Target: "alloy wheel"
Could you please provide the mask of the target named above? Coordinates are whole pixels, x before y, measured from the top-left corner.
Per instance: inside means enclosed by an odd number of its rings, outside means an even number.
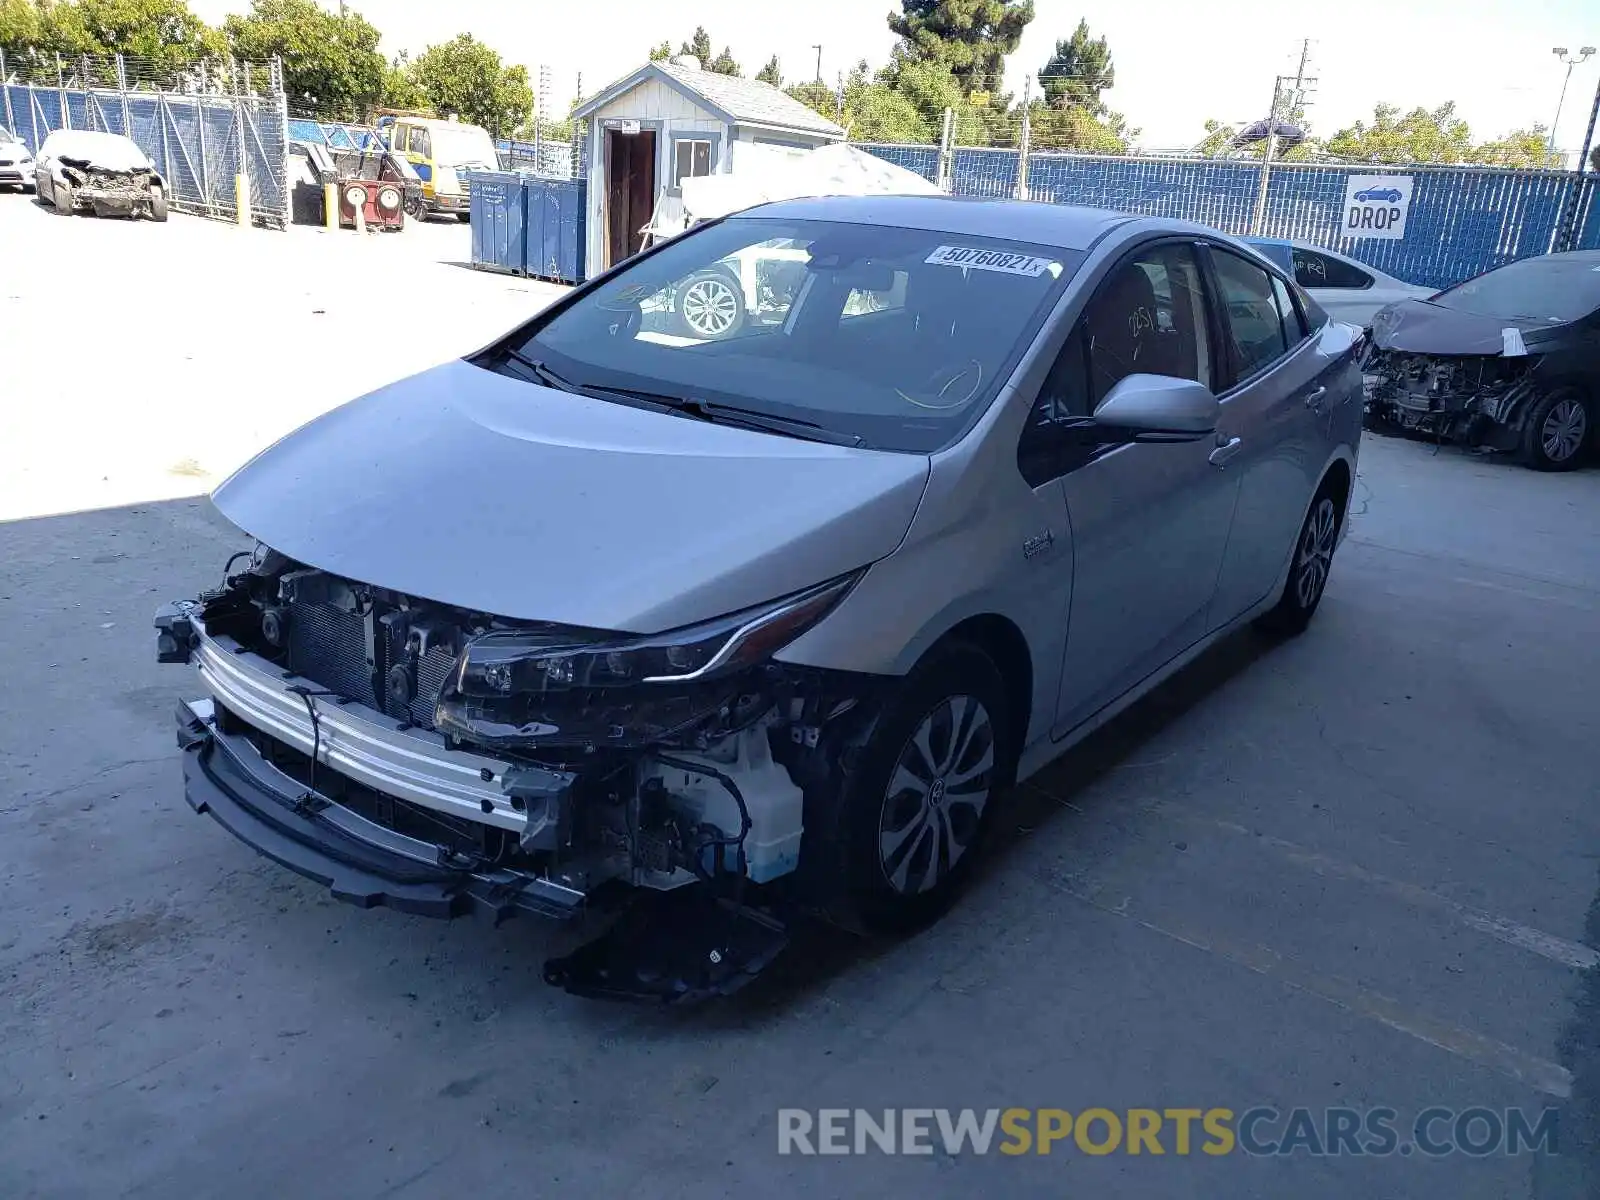
[[[879,859],[884,876],[892,889],[903,894],[927,893],[945,878],[975,842],[993,784],[996,755],[995,728],[989,711],[975,696],[959,695],[945,698],[917,725],[901,752],[886,790],[879,823]]]
[[[1320,498],[1307,521],[1297,555],[1296,570],[1296,597],[1302,609],[1309,609],[1316,604],[1325,586],[1331,566],[1337,523],[1335,508],[1331,498],[1325,496]]]
[[[732,328],[737,318],[738,301],[730,285],[718,279],[701,279],[692,283],[683,294],[681,303],[684,320],[695,333],[708,337],[720,337]]]
[[[1568,397],[1552,406],[1541,428],[1541,445],[1546,458],[1553,463],[1565,463],[1578,453],[1583,444],[1587,430],[1587,414],[1585,406],[1576,398]]]

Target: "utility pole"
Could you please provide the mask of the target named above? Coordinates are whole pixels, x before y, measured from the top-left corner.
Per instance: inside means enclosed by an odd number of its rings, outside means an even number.
[[[823,44],[814,44],[812,48],[816,49],[817,55],[815,80],[820,85],[823,81],[823,77],[821,68],[822,60]]]
[[[1032,75],[1025,77],[1019,140],[1017,180],[1015,198],[1019,200],[1027,200],[1029,196],[1027,179],[1031,146],[1031,121],[1030,116]]]
[[[1282,75],[1275,77],[1271,110],[1268,118],[1266,138],[1255,206],[1249,232],[1258,236],[1264,231],[1271,165],[1277,151],[1278,131],[1281,117],[1286,117],[1298,106],[1303,108],[1305,92],[1318,81],[1305,75],[1309,60],[1311,39],[1302,39],[1302,48],[1296,76],[1291,79]]]
[[[1581,48],[1577,56],[1570,55],[1566,47],[1554,47],[1552,52],[1566,68],[1556,110],[1556,114],[1551,126],[1547,146],[1547,166],[1554,159],[1556,131],[1564,105],[1565,96],[1573,67],[1586,61],[1596,53],[1595,46],[1586,46]],[[1581,162],[1578,169],[1583,170]]]

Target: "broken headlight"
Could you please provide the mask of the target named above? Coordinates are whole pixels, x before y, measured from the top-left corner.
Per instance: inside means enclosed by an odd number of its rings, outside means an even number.
[[[486,745],[521,741],[608,741],[618,744],[649,742],[671,735],[736,701],[740,687],[733,677],[764,662],[823,618],[859,579],[859,571],[782,599],[700,624],[656,635],[616,636],[577,630],[494,630],[471,640],[460,654],[441,691],[435,712],[435,727],[448,734]]]

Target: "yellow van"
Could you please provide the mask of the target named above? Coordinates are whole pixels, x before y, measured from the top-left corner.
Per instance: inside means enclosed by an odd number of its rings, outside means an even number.
[[[456,121],[405,115],[380,117],[379,126],[392,150],[403,155],[412,165],[422,183],[425,211],[429,214],[455,214],[461,222],[469,219],[470,196],[464,175],[473,171],[494,171],[499,169],[498,155],[488,132],[481,127]]]

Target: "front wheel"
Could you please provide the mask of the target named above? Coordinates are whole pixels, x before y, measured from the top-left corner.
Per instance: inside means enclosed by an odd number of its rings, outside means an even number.
[[[1305,631],[1321,602],[1331,568],[1331,562],[1337,543],[1339,517],[1332,493],[1325,485],[1313,502],[1296,543],[1292,565],[1282,594],[1276,606],[1257,619],[1256,626],[1262,632],[1277,636],[1295,636]]]
[[[732,278],[718,270],[705,270],[692,275],[677,292],[677,308],[684,325],[691,335],[710,340],[715,340],[731,336],[743,325],[746,313],[744,300],[739,287]]]
[[[156,186],[151,188],[150,205],[150,214],[152,219],[157,222],[164,222],[168,220],[169,212],[169,202],[163,187]]]
[[[73,190],[71,184],[52,184],[51,197],[54,209],[58,215],[67,216],[73,215]]]
[[[990,823],[997,792],[1009,776],[1012,750],[1005,685],[992,660],[976,647],[956,643],[941,650],[910,673],[886,703],[846,776],[838,844],[841,860],[826,872],[843,881],[844,893],[832,907],[840,923],[872,933],[905,934],[932,922],[950,906],[971,869]]]
[[[1573,389],[1563,388],[1550,393],[1535,404],[1523,428],[1522,459],[1531,468],[1546,471],[1568,471],[1581,465],[1595,429],[1593,406],[1585,395]]]

